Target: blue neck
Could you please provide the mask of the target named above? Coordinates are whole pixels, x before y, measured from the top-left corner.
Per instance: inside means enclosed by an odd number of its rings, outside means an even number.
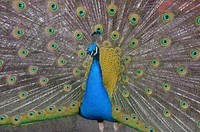
[[[101,90],[105,90],[104,85],[103,87],[102,73],[99,61],[99,54],[97,54],[97,55],[93,57],[93,61],[91,66],[88,78],[86,85],[88,85],[85,87],[87,87],[85,95],[86,94],[91,94],[91,92],[95,92],[94,95],[95,93],[98,94]],[[92,85],[99,84],[100,86],[98,88],[94,87],[92,87]]]
[[[86,90],[82,104],[80,110],[80,115],[88,119],[97,120],[101,120],[114,121],[114,119],[112,117],[112,105],[108,94],[104,86],[102,77],[102,73],[99,61],[99,55],[95,55],[97,56],[93,57],[93,61],[91,66],[89,75],[87,81],[86,86]]]

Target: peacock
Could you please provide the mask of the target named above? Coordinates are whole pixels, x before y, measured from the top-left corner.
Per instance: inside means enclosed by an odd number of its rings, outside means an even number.
[[[46,121],[55,121],[54,127],[54,131],[67,131],[55,126],[61,125],[70,127],[69,122],[73,124],[76,120],[77,115],[79,115],[87,120],[93,120],[98,123],[98,127],[94,131],[105,132],[105,121],[113,123],[113,131],[119,131],[121,126],[127,126],[131,128],[131,131],[154,132],[200,132],[200,0],[0,0],[0,119],[0,131],[21,131],[19,129],[34,126],[39,130],[45,127],[50,131],[53,124]],[[23,131],[32,131],[29,129],[24,129]]]

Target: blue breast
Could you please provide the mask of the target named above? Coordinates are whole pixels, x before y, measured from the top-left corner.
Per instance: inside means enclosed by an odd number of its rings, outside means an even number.
[[[95,120],[101,120],[114,121],[114,119],[112,117],[112,105],[108,94],[103,84],[102,76],[102,72],[100,66],[99,61],[98,59],[94,59],[92,64],[86,85],[86,90],[82,104],[80,108],[80,115],[84,117],[85,118]]]

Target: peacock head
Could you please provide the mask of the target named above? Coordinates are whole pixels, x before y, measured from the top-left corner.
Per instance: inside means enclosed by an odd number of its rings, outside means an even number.
[[[99,47],[95,44],[90,44],[87,50],[87,56],[86,61],[90,61],[90,58],[93,57],[94,59],[98,59],[99,57]]]

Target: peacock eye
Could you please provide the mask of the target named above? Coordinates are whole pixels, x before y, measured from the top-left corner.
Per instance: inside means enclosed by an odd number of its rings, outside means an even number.
[[[169,19],[169,15],[168,14],[164,14],[163,19],[167,21]]]
[[[36,71],[38,69],[35,67],[31,70]]]
[[[26,6],[25,2],[21,1],[14,1],[13,4],[13,8],[17,11],[21,12],[22,11],[26,8]]]
[[[149,132],[154,132],[155,129],[151,127],[150,129],[149,127]]]
[[[67,91],[71,91],[72,87],[73,86],[66,84],[68,85],[64,85],[64,91],[69,92]]]
[[[19,118],[16,118],[13,120],[18,121],[19,121]]]
[[[47,107],[45,112],[49,113],[47,114],[52,114],[53,113],[57,110],[56,106],[52,105],[51,105]]]
[[[148,127],[148,125],[144,125],[144,128],[147,129]]]
[[[136,18],[132,18],[131,22],[134,23],[136,22]]]
[[[117,113],[121,112],[121,107],[117,105],[116,105],[112,107],[113,111],[113,112]]]
[[[48,8],[51,12],[55,12],[58,11],[58,3],[54,2],[56,1],[51,1],[49,2],[48,3]]]
[[[172,40],[171,39],[167,37],[163,37],[160,41],[160,44],[165,47],[170,46],[172,42]]]
[[[78,75],[80,75],[80,69],[76,68],[73,69],[73,74],[77,76]]]
[[[77,40],[82,40],[83,38],[83,33],[81,31],[77,30],[74,32],[74,38]]]
[[[10,123],[12,123],[14,125],[19,125],[21,123],[22,119],[22,117],[20,116],[15,116],[10,119]]]
[[[23,32],[20,28],[17,32],[18,36],[20,36],[24,33]]]
[[[165,109],[164,108],[163,113],[165,117],[169,117],[171,114],[170,110],[169,109]]]
[[[15,81],[15,78],[13,77],[9,79],[12,81]]]
[[[139,24],[140,20],[140,16],[137,14],[133,13],[129,15],[128,20],[129,18],[129,23],[134,26]]]
[[[51,105],[49,108],[50,111],[54,109],[53,108]]]
[[[49,33],[52,34],[54,33],[54,28],[50,27],[52,28],[49,28]]]
[[[179,66],[177,69],[178,74],[181,76],[185,76],[187,73],[187,68],[184,66]]]
[[[94,32],[102,34],[103,32],[103,25],[99,24],[98,24],[94,26]]]
[[[127,114],[123,113],[119,113],[119,116],[123,122],[127,122],[125,123],[130,122],[128,121],[132,118]]]
[[[54,41],[50,41],[52,42],[49,42],[47,46],[48,50],[53,51],[54,51],[58,48],[58,44]]]
[[[126,75],[125,74],[122,78],[122,81],[126,83],[129,81],[129,77]]]
[[[129,41],[129,46],[132,48],[136,48],[139,42],[136,38],[132,38],[130,42]]]
[[[86,52],[83,50],[79,50],[78,52],[78,56],[81,58],[85,58],[86,56]]]
[[[79,14],[80,16],[84,16],[84,11],[80,11]]]
[[[119,39],[120,34],[119,33],[118,31],[113,31],[111,34],[111,36],[112,40],[116,40]]]
[[[136,76],[141,77],[144,73],[145,72],[141,69],[137,69],[136,72]]]
[[[131,113],[131,118],[134,122],[137,121],[138,121],[138,117],[134,112],[132,115]]]
[[[190,106],[189,105],[186,101],[180,101],[180,104],[181,108],[186,109]]]
[[[50,26],[47,26],[45,29],[45,31],[47,35],[51,35],[55,34],[56,31],[54,27]]]
[[[162,87],[164,90],[166,92],[170,90],[171,86],[169,83],[164,83],[163,82]]]
[[[83,52],[82,51],[81,56],[84,56],[86,54]]]
[[[25,3],[19,2],[18,6],[20,9],[24,9],[25,5],[23,4]]]
[[[50,46],[55,49],[56,47],[57,49],[57,43],[56,45],[55,43]]]
[[[158,59],[153,59],[150,61],[150,65],[154,68],[158,68],[160,64],[160,63]]]
[[[58,108],[58,111],[61,112],[62,110],[62,108]]]
[[[57,9],[57,5],[56,4],[52,4],[51,8],[52,6],[52,10],[56,10]]]
[[[26,96],[26,93],[22,93],[22,96]]]
[[[30,116],[34,116],[35,113],[34,112],[30,112]]]
[[[70,103],[71,108],[78,108],[79,107],[79,103],[76,101],[74,101]]]
[[[24,34],[24,29],[16,27],[16,28],[13,29],[12,34],[15,38],[20,39]]]
[[[131,57],[129,56],[124,56],[123,60],[125,64],[129,64],[131,61]]]
[[[152,89],[147,87],[146,89],[145,87],[145,91],[147,95],[151,95],[153,93]]]
[[[17,77],[15,76],[8,76],[6,79],[8,85],[14,85],[16,83]]]
[[[86,16],[86,12],[87,13],[85,8],[83,7],[78,7],[76,11],[77,16],[81,18],[84,18]]]
[[[77,34],[77,37],[78,39],[81,38],[82,35],[81,34]]]
[[[129,91],[127,90],[123,90],[122,93],[123,96],[127,98],[128,96],[129,98]]]
[[[0,116],[0,120],[5,120],[7,118],[4,116]]]
[[[22,92],[19,92],[19,97],[20,99],[24,99],[28,97],[28,92],[24,91],[20,91]]]
[[[23,50],[22,52],[25,56],[27,54],[27,50]]]
[[[57,62],[58,66],[62,67],[66,65],[67,61],[62,57],[60,57]]]
[[[163,23],[167,23],[171,22],[174,18],[174,14],[172,12],[166,11],[166,12],[161,15],[161,16]]]
[[[114,16],[115,15],[117,11],[117,7],[116,6],[111,4],[111,6],[110,4],[107,8],[107,11],[110,16]]]
[[[112,16],[115,12],[116,11],[112,8],[111,10],[110,8],[110,14],[112,14]]]
[[[200,57],[200,51],[197,49],[192,49],[190,52],[190,57],[194,60],[198,60]]]
[[[37,73],[38,69],[38,67],[36,66],[29,66],[28,71],[29,74],[31,75],[35,75]]]
[[[121,48],[117,47],[114,49],[114,52],[119,55],[121,54]]]
[[[17,32],[17,34],[20,38],[23,34],[23,30],[22,29],[18,29]]]
[[[47,84],[49,81],[49,79],[45,77],[41,77],[39,80],[39,84],[43,86],[47,85]]]
[[[197,55],[197,51],[195,50],[191,52],[192,57],[193,56],[196,56]]]

